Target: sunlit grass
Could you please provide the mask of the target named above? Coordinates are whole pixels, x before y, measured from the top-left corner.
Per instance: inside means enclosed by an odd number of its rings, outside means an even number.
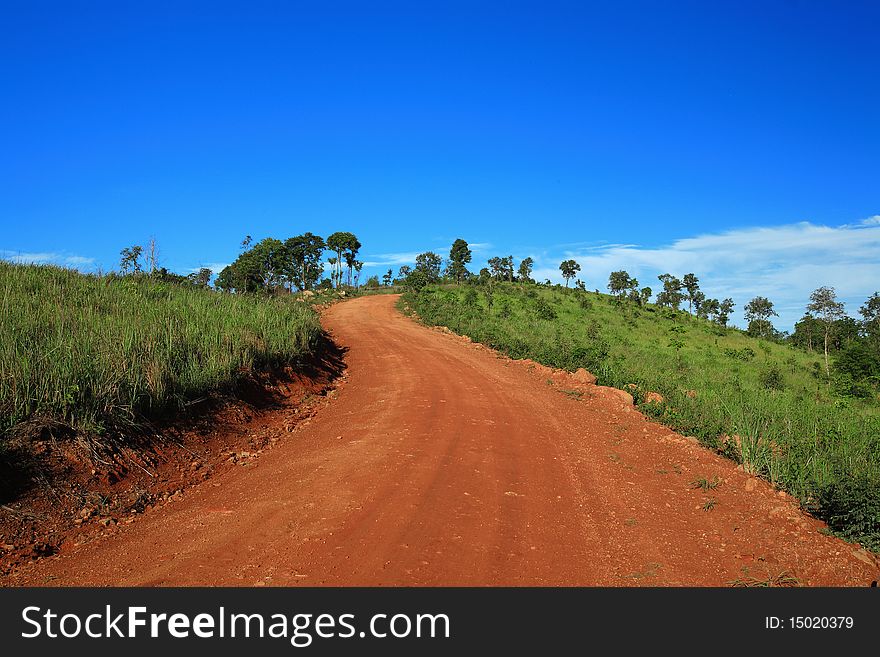
[[[253,369],[294,363],[310,353],[321,331],[317,318],[310,306],[286,298],[272,299],[225,294],[137,278],[94,277],[55,267],[0,263],[0,433],[39,417],[77,429],[100,433],[112,426],[126,426],[180,405],[207,392],[230,387],[241,373]]]

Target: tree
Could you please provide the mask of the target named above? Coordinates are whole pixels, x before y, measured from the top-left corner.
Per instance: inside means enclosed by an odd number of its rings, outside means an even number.
[[[284,244],[287,251],[288,261],[285,273],[291,287],[295,285],[300,290],[310,290],[317,282],[323,273],[323,266],[321,259],[325,246],[324,239],[307,231],[304,234],[287,239]]]
[[[382,279],[383,285],[387,287],[391,285],[392,277],[393,279],[392,269],[388,269],[386,273],[383,275]]]
[[[880,293],[876,292],[860,307],[859,312],[863,318],[863,323],[864,330],[868,337],[876,341],[880,342]]]
[[[683,286],[687,293],[689,304],[689,312],[692,312],[695,301],[697,297],[696,295],[699,291],[699,279],[692,273],[687,273],[683,278]]]
[[[649,302],[653,292],[651,288],[646,286],[641,289],[639,293],[640,299],[640,304],[645,305]]]
[[[705,318],[710,318],[714,321],[717,321],[717,317],[720,310],[720,303],[717,299],[711,298],[707,298],[701,303],[700,312],[701,316]]]
[[[628,291],[638,286],[638,281],[633,279],[625,270],[613,271],[609,276],[608,288],[612,295],[616,295],[621,302],[625,297]]]
[[[439,281],[442,264],[442,258],[435,253],[429,251],[418,255],[415,262],[415,270],[424,274],[425,278],[428,283],[435,283]]]
[[[835,288],[823,286],[815,290],[810,296],[811,303],[807,307],[807,311],[814,314],[823,325],[824,333],[824,357],[826,374],[830,375],[829,356],[829,341],[835,322],[845,317],[844,304],[836,299]]]
[[[778,316],[773,307],[773,303],[769,299],[759,296],[752,299],[744,308],[744,315],[748,323],[747,333],[755,337],[773,338],[775,330],[770,320],[770,316]]]
[[[488,262],[492,277],[500,281],[503,277],[504,263],[502,258],[496,256],[489,259]]]
[[[124,248],[120,251],[120,268],[123,275],[138,274],[142,272],[140,260],[143,250],[142,246],[134,245],[133,246]]]
[[[337,287],[341,286],[342,274],[342,266],[344,262],[348,270],[348,283],[351,284],[352,275],[352,271],[357,254],[362,245],[353,233],[340,231],[332,234],[326,239],[326,247],[336,253],[336,275]]]
[[[354,261],[353,265],[355,272],[354,284],[356,289],[359,288],[359,284],[360,274],[364,265],[364,263],[360,261]]]
[[[187,278],[190,283],[197,287],[206,288],[208,287],[213,273],[211,269],[203,267],[198,270],[200,271],[191,273]]]
[[[820,335],[822,330],[821,323],[809,313],[806,313],[794,326],[794,333],[788,338],[791,343],[810,352],[814,351],[814,340]]]
[[[510,255],[502,259],[503,265],[503,270],[504,274],[508,281],[512,283],[514,278],[514,259],[512,255]]]
[[[373,275],[368,278],[364,287],[372,289],[380,287],[379,279],[378,275]]]
[[[696,312],[696,316],[705,318],[705,315],[701,311],[703,303],[706,298],[704,293],[700,290],[696,290],[693,294],[688,297],[692,305]]]
[[[338,258],[336,257],[330,257],[326,260],[331,267],[331,277],[330,281],[332,286],[337,286],[337,266]]]
[[[159,258],[159,249],[155,237],[151,236],[148,242],[145,256],[145,260],[148,272],[152,274],[155,272],[158,266]]]
[[[531,274],[533,269],[534,261],[531,257],[525,257],[520,263],[518,270],[520,281],[526,283],[531,281]]]
[[[720,304],[716,313],[716,321],[722,326],[726,326],[730,316],[735,306],[734,301],[730,298],[725,298]]]
[[[273,238],[266,238],[240,254],[236,260],[220,272],[215,283],[218,288],[226,291],[247,292],[263,291],[271,293],[283,286],[285,278],[285,272],[288,267],[288,257],[287,250],[281,241]]]
[[[680,279],[668,273],[657,276],[663,284],[663,289],[657,296],[657,305],[665,307],[669,307],[677,311],[681,302],[685,298],[681,291],[683,285]]]
[[[559,267],[562,274],[566,281],[566,287],[568,287],[570,279],[575,277],[576,275],[581,269],[580,265],[574,259],[569,259],[562,262]]]
[[[450,251],[448,273],[458,284],[462,279],[467,273],[466,265],[472,260],[472,253],[467,242],[459,237],[454,242]]]

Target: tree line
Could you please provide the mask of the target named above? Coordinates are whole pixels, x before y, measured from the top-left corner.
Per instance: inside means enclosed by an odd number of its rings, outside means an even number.
[[[748,323],[745,333],[753,337],[787,343],[802,349],[821,352],[825,375],[831,377],[831,355],[835,354],[837,372],[851,380],[850,393],[856,396],[867,396],[871,389],[880,385],[880,293],[875,292],[859,309],[860,320],[848,316],[833,287],[821,286],[811,294],[802,319],[796,323],[792,334],[779,331],[773,326],[772,319],[778,315],[771,300],[763,296],[756,296],[743,307],[745,319]],[[472,253],[467,242],[459,237],[453,244],[446,262],[438,254],[428,251],[417,256],[414,267],[405,265],[400,268],[397,281],[417,290],[427,285],[445,282],[450,283],[488,284],[499,282],[534,284],[532,277],[534,262],[531,257],[523,258],[517,267],[512,255],[491,257],[478,273],[473,273],[466,267],[472,260]],[[677,313],[687,301],[687,312],[723,327],[727,326],[735,305],[732,298],[710,298],[701,290],[699,278],[692,272],[680,277],[665,272],[657,277],[660,285],[653,304]],[[655,294],[651,287],[643,286],[625,270],[610,272],[607,289],[617,302],[646,306]],[[573,258],[560,262],[559,268],[567,289],[574,278],[576,288],[585,291],[586,285],[577,276],[582,268]],[[550,287],[551,281],[547,280],[542,284]]]

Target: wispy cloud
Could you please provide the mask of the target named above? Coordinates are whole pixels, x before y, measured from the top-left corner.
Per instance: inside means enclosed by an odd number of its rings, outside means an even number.
[[[413,252],[390,253],[371,255],[365,256],[364,267],[384,267],[404,265],[406,264],[411,265],[414,263],[417,256],[425,251],[411,251]]]
[[[187,273],[197,273],[203,268],[207,268],[211,270],[214,275],[218,274],[226,267],[231,263],[224,262],[211,262],[207,263],[203,263],[198,266],[187,269]]]
[[[706,295],[720,298],[731,296],[737,304],[736,320],[742,325],[742,306],[756,295],[766,296],[774,302],[780,315],[776,324],[788,330],[802,316],[811,291],[822,285],[834,286],[851,314],[857,313],[858,306],[880,287],[880,214],[856,223],[833,227],[804,222],[782,226],[749,228],[684,238],[659,247],[645,247],[629,244],[597,245],[559,245],[558,249],[541,255],[534,272],[538,280],[562,281],[557,262],[564,257],[574,258],[581,266],[580,278],[591,288],[605,289],[610,271],[624,269],[639,278],[642,284],[658,290],[657,274],[668,272],[681,276],[688,272],[696,272]]]
[[[89,268],[95,264],[95,258],[54,252],[26,252],[4,249],[0,249],[0,258],[20,264],[50,264],[78,268]]]

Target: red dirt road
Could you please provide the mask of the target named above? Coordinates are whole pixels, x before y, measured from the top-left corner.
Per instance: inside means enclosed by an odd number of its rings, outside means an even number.
[[[162,506],[90,544],[71,548],[19,570],[7,584],[45,585],[724,585],[739,578],[774,579],[786,574],[807,585],[867,585],[879,575],[873,556],[817,531],[823,525],[799,511],[794,501],[736,469],[735,465],[649,421],[607,391],[591,387],[579,398],[547,383],[547,375],[455,336],[420,326],[395,310],[396,296],[372,296],[337,304],[325,312],[324,321],[338,343],[348,348],[346,380],[328,406],[246,467],[233,468],[187,490],[184,498]],[[696,478],[721,479],[716,489],[704,491],[691,485]]]

